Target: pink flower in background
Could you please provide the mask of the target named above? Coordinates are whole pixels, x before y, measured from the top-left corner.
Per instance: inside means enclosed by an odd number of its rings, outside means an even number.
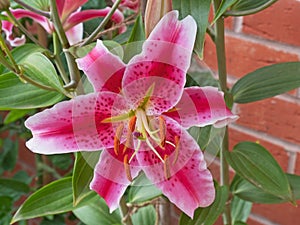
[[[60,17],[65,31],[69,41],[71,45],[76,43],[82,40],[83,34],[83,22],[96,18],[106,16],[110,10],[110,6],[103,9],[92,9],[88,10],[80,11],[80,7],[88,1],[86,0],[56,0],[57,5]],[[54,29],[52,22],[45,17],[33,12],[27,10],[21,9],[10,10],[14,16],[18,19],[25,18],[30,18],[41,25],[48,33],[53,33]],[[2,21],[2,28],[6,35],[6,38],[12,46],[18,46],[24,44],[26,40],[24,34],[20,37],[13,37],[13,24],[8,21]],[[124,18],[121,12],[117,10],[112,17],[112,21],[116,23],[122,22]],[[118,32],[123,32],[126,27],[121,27]]]
[[[95,151],[103,149],[99,160],[94,171],[94,177],[90,185],[91,189],[103,197],[112,211],[116,209],[123,194],[130,183],[141,171],[179,208],[192,218],[196,208],[209,206],[213,201],[215,196],[213,180],[204,160],[203,155],[197,143],[185,129],[194,126],[204,126],[212,124],[217,127],[224,126],[237,118],[226,107],[223,97],[223,93],[212,87],[194,87],[184,88],[187,71],[189,67],[196,34],[196,24],[193,18],[189,16],[179,22],[177,11],[172,11],[164,16],[154,29],[143,45],[143,51],[131,59],[126,66],[117,56],[110,53],[99,39],[96,47],[84,57],[77,60],[79,66],[86,74],[94,89],[93,93],[76,97],[74,99],[56,104],[53,108],[45,110],[29,118],[24,124],[32,131],[33,138],[26,143],[27,147],[34,152],[44,154],[51,154],[84,151]]]
[[[122,0],[120,4],[120,7],[124,8],[128,8],[134,11],[138,11],[140,4],[140,0]],[[117,0],[111,0],[114,2]]]

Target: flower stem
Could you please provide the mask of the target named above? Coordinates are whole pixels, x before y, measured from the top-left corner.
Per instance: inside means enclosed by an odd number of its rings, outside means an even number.
[[[56,2],[55,0],[50,0],[50,4],[51,18],[53,22],[56,31],[63,48],[64,49],[68,49],[70,46],[69,42],[66,35],[58,13]],[[71,80],[71,81],[63,87],[66,89],[76,89],[80,80],[80,73],[76,64],[75,59],[71,53],[67,51],[64,52],[66,58]]]
[[[215,27],[215,41],[217,56],[218,70],[219,78],[219,82],[221,89],[226,96],[227,90],[227,72],[226,65],[225,42],[225,36],[224,21],[224,17],[220,17],[216,22]],[[221,176],[220,180],[220,184],[229,187],[230,183],[229,174],[229,166],[224,156],[224,152],[228,151],[229,147],[228,127],[226,127],[225,135],[223,140],[222,147],[220,154],[220,176]],[[231,225],[231,219],[230,202],[228,198],[228,202],[225,207],[223,215],[223,220],[225,225]],[[221,4],[221,0],[214,0],[214,7],[216,11]]]
[[[128,206],[126,205],[126,201],[124,196],[123,196],[120,201],[120,208],[121,214],[123,218],[123,221],[122,221],[124,225],[133,225],[133,222],[132,222]]]
[[[113,5],[109,13],[108,13],[100,24],[92,34],[79,46],[82,47],[90,43],[96,38],[98,34],[105,26],[109,21],[114,13],[117,9],[121,1],[122,0],[117,0]]]

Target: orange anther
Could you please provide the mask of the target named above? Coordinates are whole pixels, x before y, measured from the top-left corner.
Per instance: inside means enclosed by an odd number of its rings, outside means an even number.
[[[138,117],[135,116],[131,117],[131,118],[129,122],[129,126],[128,126],[130,131],[133,132],[135,129],[136,122],[137,118]]]
[[[128,180],[129,180],[131,183],[133,179],[132,178],[131,174],[130,167],[128,159],[128,155],[127,153],[124,157],[124,162],[123,160],[125,172]]]
[[[170,164],[169,157],[168,155],[164,155],[164,174],[166,179],[169,180],[171,176],[170,169]]]
[[[175,154],[173,162],[173,166],[177,161],[179,156],[179,143],[180,145],[179,141],[179,137],[177,136],[175,136],[174,139],[175,149],[174,154]]]
[[[119,153],[120,140],[123,132],[124,126],[124,124],[122,123],[117,127],[116,132],[114,138],[114,151],[117,156]]]
[[[161,147],[165,148],[163,147],[165,147],[166,139],[166,124],[165,120],[161,115],[159,118],[159,134],[160,140],[161,144],[160,142]]]

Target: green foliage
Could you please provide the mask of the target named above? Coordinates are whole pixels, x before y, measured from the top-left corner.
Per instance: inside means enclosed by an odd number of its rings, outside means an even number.
[[[223,0],[221,3],[214,16],[213,22],[211,23],[215,23],[228,9],[229,8],[238,1],[240,0]]]
[[[257,187],[268,193],[278,196],[278,197],[287,201],[293,201],[291,189],[287,178],[283,171],[271,154],[262,146],[258,144],[250,142],[241,142],[235,146],[232,152],[225,152],[226,159],[230,165],[236,172],[237,174],[245,179]]]
[[[256,13],[260,11],[265,9],[270,6],[278,0],[238,0],[231,8],[230,10],[225,13],[225,15],[230,16],[243,16]]]
[[[65,97],[61,94],[53,91],[49,91],[38,88],[37,87],[27,83],[23,83],[14,73],[10,72],[0,76],[0,110],[17,109],[28,109],[39,108],[49,106],[61,101]]]
[[[160,190],[155,187],[146,177],[144,173],[141,173],[132,183],[128,193],[128,202],[133,203],[141,203],[155,198],[161,195],[162,194]]]
[[[4,124],[6,125],[10,123],[12,123],[18,120],[23,118],[24,116],[28,114],[31,114],[35,111],[31,109],[17,109],[13,110],[9,111],[9,112],[6,116],[4,120]]]
[[[49,0],[23,0],[23,2],[35,8],[46,11],[49,10]]]
[[[246,222],[250,214],[252,207],[252,203],[239,198],[236,196],[234,196],[231,203],[231,216],[232,222],[233,224],[237,224],[241,222]]]
[[[248,74],[236,82],[232,88],[231,93],[232,93],[234,102],[239,103],[247,103],[256,101],[275,96],[286,92],[296,88],[300,86],[300,62],[289,62],[287,63],[282,63],[276,64],[269,66],[263,67]]]
[[[183,18],[187,16],[187,15],[191,15],[195,20],[197,24],[197,35],[194,50],[199,56],[201,59],[203,56],[203,49],[205,36],[208,25],[209,25],[208,20],[209,12],[210,10],[211,0],[192,0],[188,1],[184,0],[173,0],[173,9],[177,9],[180,13],[180,17]]]
[[[13,170],[16,164],[18,153],[18,149],[19,145],[17,141],[14,141],[8,138],[7,138],[3,140],[3,141],[0,152],[0,174],[2,174],[4,170],[5,171],[9,171]]]
[[[140,41],[144,41],[145,39],[145,33],[144,28],[143,19],[141,15],[138,15],[133,27],[132,31],[127,43],[135,42]]]
[[[231,190],[234,195],[238,197],[247,201],[258,203],[271,204],[276,204],[286,202],[290,201],[288,199],[284,199],[280,197],[265,191],[262,189],[257,187],[246,180],[236,175],[231,185]],[[291,188],[293,199],[295,201],[300,199],[300,176],[290,174],[286,174],[289,183]]]
[[[78,152],[77,154],[76,152],[76,157],[73,174],[72,179],[73,193],[73,197],[74,205],[76,205],[89,194],[90,194],[91,190],[90,191],[89,185],[93,177],[93,170],[99,158],[100,152],[81,152],[83,153]]]
[[[132,215],[132,220],[134,225],[140,225],[142,220],[143,224],[144,225],[155,225],[156,217],[156,212],[153,206],[151,205],[144,207],[139,209],[136,213]]]
[[[194,219],[189,218],[188,216],[183,213],[184,214],[181,214],[179,225],[213,225],[223,211],[224,208],[226,203],[229,192],[228,193],[228,188],[225,186],[221,186],[216,188],[216,194],[215,201],[209,206],[205,208],[197,208],[194,214]]]

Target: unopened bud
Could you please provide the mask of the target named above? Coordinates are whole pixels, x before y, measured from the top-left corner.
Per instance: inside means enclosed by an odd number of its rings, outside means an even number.
[[[172,10],[172,0],[148,0],[147,3],[145,11],[145,33],[147,38],[156,25],[164,15],[168,12]]]
[[[9,9],[10,5],[10,1],[8,0],[0,0],[0,11],[4,11]]]

